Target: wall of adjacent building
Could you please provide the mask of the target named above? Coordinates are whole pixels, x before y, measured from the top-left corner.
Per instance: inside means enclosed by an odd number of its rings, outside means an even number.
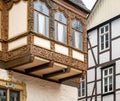
[[[113,18],[115,16],[119,15],[120,13],[119,5],[120,1],[118,0],[109,0],[109,3],[108,0],[99,0],[97,4],[91,14],[88,19],[88,24],[87,22],[88,29],[90,29],[96,26],[97,25],[98,25],[103,22],[104,22],[109,19]]]
[[[26,84],[26,86],[27,100],[25,101],[77,101],[77,88],[65,85],[52,82],[43,80],[41,79],[36,78],[32,77],[17,73],[13,72],[13,77],[12,75],[13,81],[19,82],[18,81],[22,83],[22,82]],[[8,74],[9,73],[5,70],[0,69],[0,79],[8,80],[9,79]]]
[[[95,101],[95,95],[97,99],[97,101],[120,101],[120,67],[120,16],[116,16],[118,17],[114,17],[110,20],[101,25],[97,26],[92,30],[88,32],[89,41],[88,44],[88,68],[86,78],[87,76],[87,81],[86,90],[87,88],[86,96],[82,98],[79,99],[79,101],[83,101],[86,97],[88,100],[86,101],[90,101],[91,97],[92,99],[92,101]],[[114,64],[114,82],[115,90],[114,88],[114,93],[108,94],[110,95],[102,96],[102,71],[101,73],[102,69],[103,68]],[[110,45],[108,50],[101,52],[99,46],[100,48],[99,37],[100,39],[99,32],[99,28],[105,25],[108,24],[110,25],[110,34],[109,32],[110,38]],[[96,87],[94,91],[95,80],[96,82]]]

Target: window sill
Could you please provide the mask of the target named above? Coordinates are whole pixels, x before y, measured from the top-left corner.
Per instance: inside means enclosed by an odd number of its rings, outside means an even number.
[[[78,97],[78,100],[85,99],[87,97],[85,96],[80,96],[82,97]]]
[[[109,95],[114,94],[114,91],[110,92],[107,93],[101,95],[103,96],[105,96]]]

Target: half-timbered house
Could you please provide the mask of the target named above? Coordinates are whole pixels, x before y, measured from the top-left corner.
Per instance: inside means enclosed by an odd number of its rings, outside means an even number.
[[[87,23],[88,35],[88,68],[87,72],[86,77],[81,79],[82,80],[81,82],[79,94],[79,101],[120,101],[120,11],[119,7],[120,9],[119,3],[120,5],[120,0],[97,0],[97,1],[91,13],[88,17]]]

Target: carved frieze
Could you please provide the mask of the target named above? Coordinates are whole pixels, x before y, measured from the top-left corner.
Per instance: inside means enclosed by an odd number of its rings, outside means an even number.
[[[61,64],[68,65],[66,66],[72,67],[78,69],[83,69],[84,71],[84,63],[78,60],[74,59],[71,57],[63,55],[62,54],[51,51],[48,50],[40,47],[34,46],[32,46],[32,50],[31,53],[32,51],[31,55],[32,54],[35,56],[39,57],[53,61],[57,62]]]

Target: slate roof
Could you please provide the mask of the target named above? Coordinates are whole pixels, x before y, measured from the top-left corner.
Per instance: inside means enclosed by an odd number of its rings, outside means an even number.
[[[87,12],[88,13],[90,13],[90,11],[85,5],[82,0],[67,0],[70,2],[79,7],[83,10]]]

